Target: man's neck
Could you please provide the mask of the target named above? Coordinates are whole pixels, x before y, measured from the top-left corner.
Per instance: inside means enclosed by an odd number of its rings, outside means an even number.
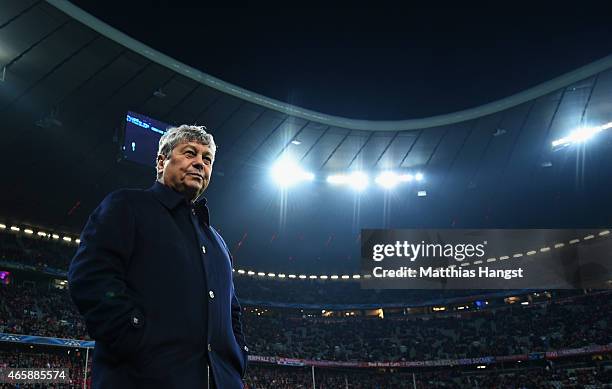
[[[183,196],[187,202],[188,204],[193,205],[197,200],[199,196],[197,194],[194,198],[194,196],[187,192],[180,192],[168,185],[163,182],[163,178],[162,180],[161,178],[156,181],[163,185],[172,190],[179,195]]]

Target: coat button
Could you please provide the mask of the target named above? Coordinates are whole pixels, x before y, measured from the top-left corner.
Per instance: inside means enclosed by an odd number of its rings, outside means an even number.
[[[247,346],[244,346],[244,351],[248,352],[249,350]]]
[[[143,325],[143,319],[140,315],[139,313],[133,313],[131,318],[130,319],[130,324],[135,328],[141,328]]]
[[[195,209],[192,208],[192,214],[195,215],[196,215],[196,213]]]
[[[206,247],[204,246],[202,246],[202,251],[205,255],[206,251]]]
[[[214,299],[215,295],[213,291],[211,289],[209,292],[209,297],[212,299]]]
[[[207,346],[208,351],[211,352],[212,350],[212,348],[210,342]]]

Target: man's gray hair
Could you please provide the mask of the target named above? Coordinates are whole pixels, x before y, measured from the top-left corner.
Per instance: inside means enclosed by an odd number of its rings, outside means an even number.
[[[206,126],[186,125],[185,124],[177,127],[170,127],[165,134],[160,138],[159,143],[158,151],[157,155],[162,155],[167,158],[169,157],[172,151],[177,145],[188,142],[195,142],[209,146],[214,155],[216,152],[216,146],[212,134],[206,132]]]

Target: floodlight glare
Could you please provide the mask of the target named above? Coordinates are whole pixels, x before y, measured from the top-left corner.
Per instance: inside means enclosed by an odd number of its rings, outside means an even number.
[[[415,175],[415,179],[418,181],[422,181],[423,179],[423,175],[422,173],[418,173]]]
[[[564,147],[569,145],[573,143],[580,143],[585,142],[600,132],[612,128],[612,121],[603,125],[594,127],[583,127],[573,130],[568,136],[552,141],[552,147]]]
[[[283,158],[275,163],[271,170],[272,176],[279,186],[284,187],[289,187],[301,181],[310,181],[314,180],[314,174],[305,171],[289,158]]]
[[[331,184],[337,184],[335,185],[344,184],[347,182],[348,177],[344,175],[331,175],[327,177],[327,182]]]
[[[368,185],[368,178],[366,174],[362,172],[358,171],[352,173],[351,174],[348,178],[348,182],[350,186],[354,188],[355,190],[360,191],[364,190]]]
[[[379,174],[375,180],[375,182],[381,186],[386,189],[391,189],[395,187],[398,183],[400,181],[400,177],[395,173],[393,172],[387,171],[380,174]]]
[[[413,175],[409,174],[406,174],[399,176],[399,180],[403,182],[410,182],[414,179]]]

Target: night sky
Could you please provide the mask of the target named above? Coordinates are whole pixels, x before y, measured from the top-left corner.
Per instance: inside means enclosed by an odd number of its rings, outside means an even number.
[[[74,0],[74,4],[138,40],[176,59],[233,84],[282,101],[329,114],[361,119],[382,120],[418,118],[470,108],[502,98],[549,80],[612,53],[612,23],[603,2],[597,7],[584,3],[574,3],[571,8],[561,8],[560,3],[549,3],[535,9],[534,3],[492,2],[487,6],[459,7],[436,3],[429,5],[372,8],[351,6],[333,8],[313,7],[290,8],[285,6],[263,7],[258,3],[232,7],[180,5],[175,2],[154,1],[109,2]]]

